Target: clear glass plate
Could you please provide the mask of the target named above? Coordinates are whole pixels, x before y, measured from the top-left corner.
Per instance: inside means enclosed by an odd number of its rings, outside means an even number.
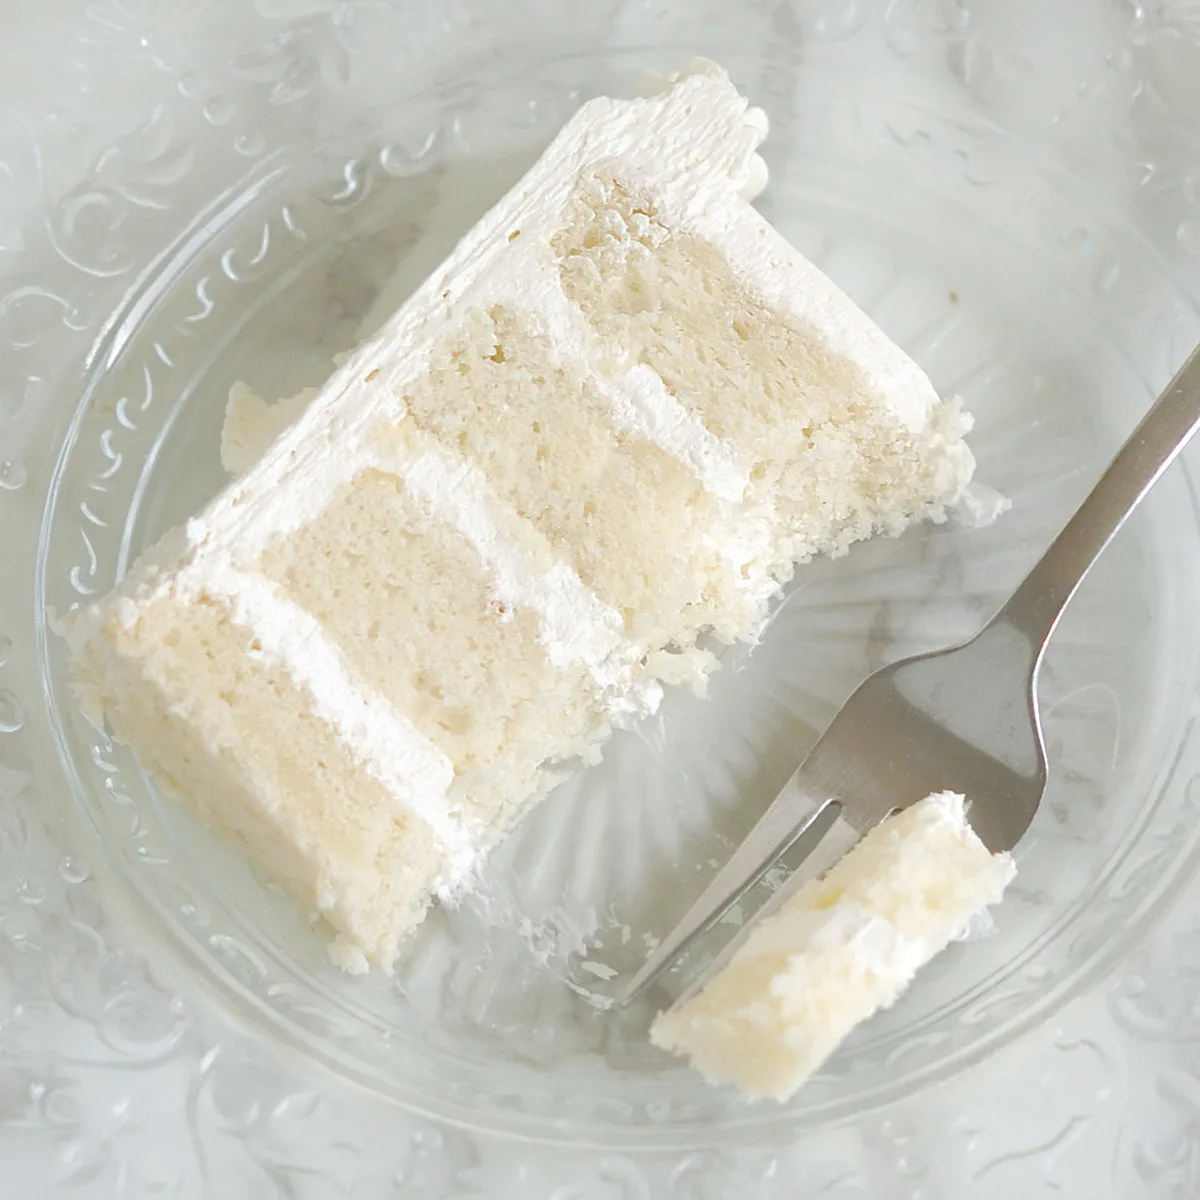
[[[801,568],[758,647],[728,650],[707,701],[673,695],[655,719],[614,738],[601,764],[562,785],[492,858],[484,891],[426,921],[396,977],[347,978],[325,960],[326,933],[148,781],[130,754],[89,729],[71,701],[62,647],[42,619],[38,652],[54,743],[75,804],[144,914],[236,1013],[349,1078],[414,1110],[486,1130],[600,1146],[702,1145],[830,1122],[948,1076],[1053,1012],[1105,967],[1186,879],[1197,857],[1196,797],[1173,768],[1194,737],[1198,521],[1191,475],[1174,471],[1113,545],[1057,634],[1042,685],[1053,777],[1044,807],[1018,854],[1020,873],[991,934],[951,948],[893,1010],[862,1028],[790,1106],[748,1105],[647,1045],[650,1002],[616,1014],[596,1008],[603,977],[629,968],[684,907],[758,814],[860,677],[890,658],[967,636],[1021,576],[1095,478],[1182,350],[1152,335],[1167,306],[1192,311],[1148,246],[1083,189],[981,119],[937,111],[813,68],[802,122],[778,111],[763,210],[975,414],[979,480],[1013,501],[993,524],[969,514]],[[402,294],[513,179],[587,93],[632,91],[644,54],[550,60],[450,81],[393,109],[342,108],[268,157],[242,145],[246,168],[223,163],[172,242],[112,316],[101,353],[91,356],[42,517],[34,588],[38,612],[60,610],[108,590],[145,546],[193,511],[223,482],[216,450],[226,390],[236,378],[278,396],[321,380],[382,292]],[[761,60],[735,57],[727,64],[750,91],[770,75]],[[81,202],[75,237],[94,213]]]

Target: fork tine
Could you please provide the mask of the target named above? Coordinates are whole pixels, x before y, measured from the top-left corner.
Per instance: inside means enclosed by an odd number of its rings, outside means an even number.
[[[658,945],[618,996],[618,1003],[627,1004],[643,992],[698,934],[715,923],[744,892],[760,879],[773,863],[825,813],[835,804],[827,798],[815,802],[801,790],[798,770],[682,919]]]
[[[817,842],[798,866],[716,955],[711,958],[702,971],[670,1005],[672,1011],[699,993],[724,969],[744,944],[755,927],[776,911],[805,884],[819,877],[834,866],[857,842],[864,834],[848,821],[840,804],[833,802],[822,806],[819,815],[822,820],[810,822],[808,828],[817,834]]]

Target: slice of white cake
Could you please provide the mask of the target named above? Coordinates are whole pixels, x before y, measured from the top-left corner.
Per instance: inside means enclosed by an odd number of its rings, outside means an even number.
[[[965,931],[977,914],[998,901],[1016,871],[1011,856],[991,854],[966,822],[963,796],[941,792],[911,806],[879,824],[823,877],[808,883],[754,929],[726,967],[697,995],[659,1016],[651,1028],[651,1040],[661,1048],[686,1055],[710,1083],[731,1082],[748,1095],[786,1100],[817,1070],[855,1026],[896,1001],[922,967]]]
[[[339,960],[352,969],[394,962],[399,942],[435,898],[465,887],[481,854],[580,757],[593,758],[612,727],[655,708],[664,682],[702,679],[715,663],[695,642],[706,630],[727,641],[756,635],[771,598],[799,560],[942,513],[960,494],[974,467],[957,404],[941,401],[917,366],[761,218],[744,197],[764,179],[756,150],[766,125],[718,68],[702,62],[651,97],[586,103],[523,180],[465,236],[449,259],[313,396],[269,412],[243,396],[226,431],[226,451],[243,472],[195,518],[148,552],[113,593],[68,621],[78,691],[92,717],[133,748],[157,779],[235,837],[269,874],[319,909],[341,934]],[[251,443],[297,414],[260,458]]]

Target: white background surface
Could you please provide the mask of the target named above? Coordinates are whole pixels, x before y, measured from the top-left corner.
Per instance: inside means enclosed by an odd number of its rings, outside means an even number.
[[[0,1197],[554,1197],[559,1200],[665,1197],[827,1197],[835,1200],[1044,1197],[1190,1199],[1200,1195],[1200,889],[1196,888],[1111,978],[1044,1027],[954,1083],[792,1145],[681,1155],[615,1156],[500,1141],[434,1126],[354,1092],[234,1027],[187,979],[159,977],[137,953],[141,932],[89,866],[89,854],[34,801],[38,747],[22,726],[33,683],[3,640],[22,637],[21,601],[0,592],[0,841],[20,849],[20,870],[0,870]],[[1200,265],[1200,84],[1200,4],[1171,0],[1153,4],[830,0],[804,4],[596,3],[568,10],[551,0],[507,7],[452,0],[438,10],[413,0],[219,2],[215,0],[8,0],[0,49],[0,323],[0,345],[40,335],[46,322],[87,320],[85,287],[73,313],[51,294],[30,294],[26,272],[50,233],[88,228],[117,156],[134,149],[169,174],[169,155],[138,138],[167,96],[191,96],[209,124],[220,126],[223,100],[210,83],[233,54],[281,55],[289,85],[301,89],[312,72],[338,72],[341,54],[360,53],[433,80],[449,60],[460,64],[533,39],[586,46],[604,38],[686,45],[695,27],[774,45],[852,40],[863,72],[939,98],[968,96],[1026,134],[1032,146],[1090,176],[1193,281]],[[34,525],[35,478],[46,449],[35,442],[31,405],[50,402],[39,379],[19,378],[0,363],[0,521]],[[796,111],[804,113],[803,77],[797,77]]]

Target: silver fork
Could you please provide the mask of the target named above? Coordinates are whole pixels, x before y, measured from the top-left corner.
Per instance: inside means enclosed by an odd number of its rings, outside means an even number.
[[[1037,696],[1038,675],[1049,638],[1084,576],[1120,527],[1200,427],[1200,352],[1197,348],[1144,417],[1081,506],[1000,610],[978,634],[962,645],[902,660],[877,671],[858,687],[780,793],[715,878],[617,996],[625,1004],[643,991],[699,933],[708,928],[802,836],[812,847],[802,863],[676,1000],[676,1007],[705,986],[740,948],[752,928],[809,880],[823,873],[883,817],[932,793],[951,790],[969,797],[969,823],[992,852],[1011,851],[1030,826],[1046,786],[1047,764]]]

